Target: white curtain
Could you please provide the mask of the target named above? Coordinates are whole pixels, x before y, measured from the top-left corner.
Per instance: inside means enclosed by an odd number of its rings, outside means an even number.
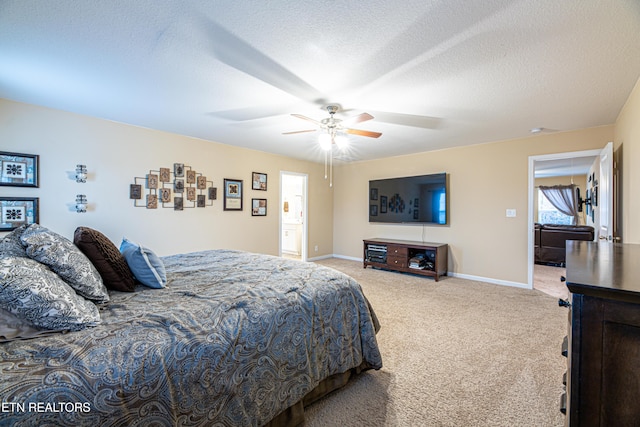
[[[570,185],[540,186],[539,188],[552,205],[560,212],[573,218],[572,220],[572,224],[578,224],[579,217],[578,212],[578,206],[575,194],[576,184],[572,184]]]

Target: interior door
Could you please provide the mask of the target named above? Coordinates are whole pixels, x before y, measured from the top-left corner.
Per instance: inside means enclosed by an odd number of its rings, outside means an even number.
[[[307,210],[308,175],[299,173],[280,171],[280,257],[285,253],[289,256],[299,257],[302,261],[307,261],[307,243],[308,239]]]
[[[600,156],[600,175],[598,189],[599,194],[597,202],[600,208],[600,223],[598,233],[598,239],[605,241],[614,241],[614,224],[613,220],[614,214],[614,205],[613,200],[614,190],[613,167],[613,143],[609,142],[602,150]]]

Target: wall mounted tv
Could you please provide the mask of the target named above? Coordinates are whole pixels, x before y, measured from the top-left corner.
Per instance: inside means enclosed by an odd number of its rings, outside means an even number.
[[[447,200],[447,173],[442,173],[426,175],[373,180],[369,181],[369,222],[388,223],[402,223],[435,224],[443,225],[448,223]]]

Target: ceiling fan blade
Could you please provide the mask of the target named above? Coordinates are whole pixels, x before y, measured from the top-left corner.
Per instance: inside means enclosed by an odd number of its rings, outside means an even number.
[[[208,113],[210,115],[228,120],[237,122],[255,120],[284,115],[287,110],[290,110],[291,106],[285,106],[282,105],[278,106],[259,106],[228,110],[221,110]]]
[[[301,133],[314,132],[318,129],[311,129],[307,130],[303,130],[295,131],[284,132],[282,133],[283,135],[296,134]]]
[[[344,130],[347,132],[345,133],[351,134],[369,137],[376,138],[381,137],[382,133],[370,131],[362,130],[348,128]]]
[[[377,121],[393,124],[429,129],[436,129],[440,127],[443,119],[435,117],[388,112],[374,111],[375,116]]]
[[[222,62],[240,71],[252,76],[285,92],[300,99],[313,103],[323,102],[323,95],[309,84],[269,57],[212,20],[207,20],[203,25],[208,34],[212,49],[213,56]]]
[[[309,121],[317,125],[318,126],[322,126],[322,124],[318,121],[316,120],[303,115],[297,114],[293,113],[295,114],[291,114],[292,116],[305,120]]]
[[[353,124],[362,122],[374,119],[374,117],[366,112],[349,118],[344,119],[342,123],[347,124]]]

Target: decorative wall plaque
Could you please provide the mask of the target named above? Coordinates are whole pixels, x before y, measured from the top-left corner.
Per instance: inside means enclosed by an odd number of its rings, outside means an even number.
[[[161,167],[157,170],[151,170],[143,177],[134,177],[134,184],[131,184],[129,198],[134,200],[134,207],[144,207],[148,209],[169,208],[176,210],[182,210],[192,208],[203,208],[207,206],[213,206],[213,200],[217,200],[217,188],[213,186],[213,182],[207,180],[206,176],[194,170],[189,166],[182,163],[174,163],[173,168]]]

